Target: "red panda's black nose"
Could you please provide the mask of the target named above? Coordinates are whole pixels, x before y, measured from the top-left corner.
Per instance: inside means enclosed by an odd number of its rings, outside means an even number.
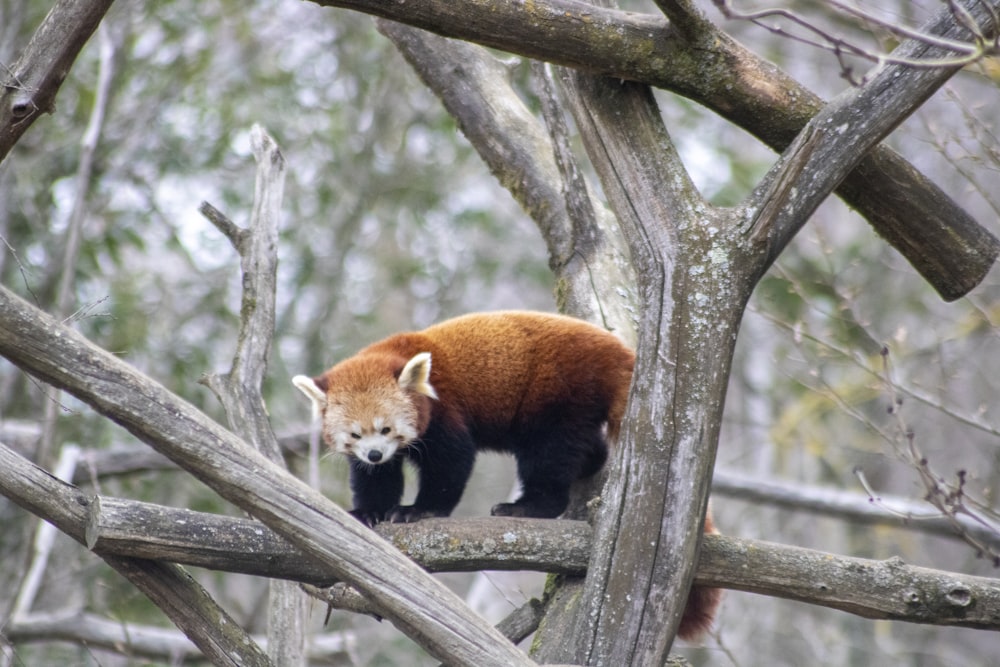
[[[383,455],[380,451],[375,450],[368,452],[368,458],[370,462],[374,463],[378,463],[382,459]]]

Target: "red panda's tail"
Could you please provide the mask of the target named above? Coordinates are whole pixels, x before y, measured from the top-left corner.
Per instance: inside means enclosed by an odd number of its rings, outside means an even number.
[[[722,598],[723,590],[719,588],[705,587],[696,585],[691,588],[678,631],[678,636],[686,640],[693,640],[698,638],[710,629]],[[717,533],[709,507],[705,517],[704,534],[710,534]]]
[[[722,597],[722,589],[697,586],[692,586],[678,631],[678,636],[686,640],[694,640],[698,638],[710,629]]]

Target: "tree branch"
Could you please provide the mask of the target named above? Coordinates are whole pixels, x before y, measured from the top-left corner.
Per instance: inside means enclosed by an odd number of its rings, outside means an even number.
[[[77,56],[108,10],[114,0],[59,0],[36,31],[18,61],[12,67],[0,62],[0,79],[3,83],[0,93],[0,163],[23,134],[42,113],[52,113],[56,95]]]
[[[80,542],[90,543],[95,553],[106,559],[154,564],[148,558],[166,559],[191,566],[293,580],[323,586],[340,579],[335,571],[253,520],[219,516],[105,497],[92,501],[0,444],[0,464],[12,474],[0,477],[0,492]],[[903,565],[899,559],[877,561],[844,557],[805,549],[711,534],[704,539],[694,582],[786,598],[834,608],[866,617],[1000,630],[1000,586],[998,580]],[[474,569],[532,569],[580,576],[586,569],[593,531],[581,521],[492,518],[478,519],[429,519],[413,524],[382,524],[376,530],[429,571],[468,571]]]
[[[212,212],[209,217],[230,240],[240,256],[242,275],[241,325],[230,371],[225,375],[214,374],[203,378],[203,383],[210,387],[224,407],[231,430],[277,465],[285,465],[280,448],[272,429],[262,393],[262,387],[275,326],[277,267],[277,243],[285,176],[285,162],[277,143],[261,126],[256,124],[251,128],[250,142],[257,165],[252,213],[247,230],[239,229],[206,203],[201,208]],[[290,667],[305,664],[305,598],[300,591],[286,582],[271,581],[268,605],[268,653],[277,664]]]
[[[40,378],[77,396],[170,458],[221,495],[254,516],[383,605],[394,624],[439,659],[456,662],[477,662],[484,667],[534,664],[487,623],[471,611],[455,594],[436,581],[333,503],[152,380],[0,286],[0,354]]]
[[[963,575],[907,565],[898,557],[880,561],[833,555],[818,551],[757,541],[712,535],[705,537],[695,581],[748,592],[762,593],[837,609],[869,618],[995,630],[1000,630],[1000,579]]]
[[[177,565],[108,554],[102,558],[152,600],[199,648],[204,655],[218,665],[234,665],[265,667],[273,664],[233,619],[211,599],[208,593]],[[0,468],[6,472],[0,476],[0,492],[28,511],[46,520],[80,543],[84,543],[89,499],[72,486],[60,481],[0,443]]]
[[[320,586],[329,586],[339,580],[331,571],[271,531],[249,520],[100,496],[92,502],[86,530],[87,546],[96,553],[166,560],[192,566],[293,580]],[[518,519],[481,518],[477,519],[427,519],[411,526],[399,524],[380,524],[375,531],[430,572],[467,572],[487,569],[509,571],[534,570],[565,574],[580,574],[585,571],[590,549],[591,531],[585,522]]]
[[[418,3],[389,3],[372,0],[316,0],[320,5],[347,8],[400,22],[437,33],[618,80],[639,81],[683,95],[703,105],[759,138],[776,151],[783,151],[823,106],[822,100],[779,69],[747,50],[709,22],[697,23],[696,39],[689,41],[661,17],[601,8],[573,0],[542,0],[526,5],[515,0],[452,2],[448,0],[428,0]],[[971,218],[955,201],[892,150],[879,145],[846,177],[837,192],[849,206],[859,211],[885,240],[895,247],[947,301],[958,298],[977,286],[1000,253],[1000,241]]]
[[[378,29],[390,38],[425,83],[439,98],[496,177],[537,224],[548,246],[550,268],[555,272],[560,310],[603,325],[629,341],[635,340],[631,314],[634,280],[627,252],[612,218],[588,190],[582,178],[569,180],[568,156],[564,155],[561,167],[556,153],[563,154],[546,130],[511,87],[508,68],[482,47],[441,37],[397,23],[380,20]],[[594,215],[584,220],[577,214],[587,206]]]
[[[758,187],[747,203],[748,212],[753,220],[747,233],[767,250],[768,260],[760,268],[758,276],[769,266],[827,195],[864,158],[865,154],[917,108],[959,69],[955,66],[932,69],[918,69],[896,64],[884,66],[865,86],[849,90],[827,105],[816,115]],[[970,39],[968,29],[958,23],[949,7],[942,7],[920,32],[952,39]],[[910,40],[901,44],[894,53],[901,59],[941,58],[946,52],[920,41]],[[1000,7],[1000,1],[973,2],[969,10],[978,22],[990,24],[990,13]],[[778,200],[774,207],[775,188],[789,179],[794,183],[794,195]],[[801,173],[811,174],[807,179],[796,178]],[[1000,26],[993,26],[994,33]]]
[[[35,613],[12,620],[4,626],[4,638],[13,643],[61,640],[133,656],[150,658],[158,661],[195,660],[204,659],[203,653],[182,633],[172,629],[128,623],[91,614],[74,612],[66,614],[49,614]],[[317,660],[344,659],[344,655],[353,652],[356,639],[351,631],[314,636],[310,640],[308,651],[310,657]],[[266,648],[266,637],[253,637],[257,643]]]
[[[902,496],[880,494],[875,498],[868,494],[837,488],[798,483],[783,479],[748,476],[735,471],[717,467],[713,474],[711,494],[758,504],[766,504],[792,511],[808,512],[855,523],[886,526],[952,539],[962,540],[956,533],[952,520],[929,508],[926,502]],[[175,464],[156,452],[140,447],[130,446],[108,450],[89,450],[82,452],[72,483],[77,485],[91,483],[103,476],[112,476],[152,470],[179,470]],[[966,516],[958,514],[955,518],[970,535],[996,548],[1000,548],[1000,535]],[[286,453],[300,450],[302,437],[288,437],[280,440]]]
[[[797,547],[719,535],[707,535],[704,539],[695,576],[695,584],[764,594],[842,610],[865,617],[1000,630],[1000,580],[903,565],[899,558],[879,561],[841,556]],[[309,557],[252,521],[104,497],[93,503],[87,533],[94,553],[167,559],[191,566],[270,577],[280,577],[320,586],[331,586],[336,578]],[[583,521],[492,518],[473,519],[430,519],[411,524],[381,524],[375,530],[428,571],[531,570],[575,576],[586,573],[593,536],[591,528]],[[346,605],[362,613],[379,613],[379,607]]]
[[[757,504],[765,503],[793,511],[804,511],[849,521],[853,524],[884,525],[927,534],[961,540],[953,523],[958,522],[963,530],[985,544],[1000,550],[1000,534],[965,515],[958,515],[950,518],[933,509],[926,501],[914,501],[906,497],[882,495],[876,498],[864,493],[848,491],[842,489],[799,484],[785,480],[751,477],[732,471],[717,469],[713,476],[712,493]]]
[[[640,81],[684,95],[749,131],[776,150],[782,152],[821,106],[820,99],[775,67],[746,50],[718,29],[700,31],[698,43],[686,43],[663,18],[597,8],[574,0],[543,0],[530,6],[511,0],[501,2],[430,0],[418,3],[387,3],[370,0],[321,0],[318,4],[349,8],[510,52],[620,79]],[[1000,243],[936,186],[891,150],[879,146],[845,179],[838,192],[848,204],[859,211],[948,301],[962,296],[978,284],[1000,253]],[[15,65],[9,68],[5,89],[0,94],[0,157],[1,161],[38,114],[50,111],[56,92],[82,45],[96,27],[111,2],[76,3],[60,0]]]

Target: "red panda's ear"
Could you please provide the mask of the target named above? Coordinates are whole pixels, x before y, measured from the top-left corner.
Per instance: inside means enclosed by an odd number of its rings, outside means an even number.
[[[431,354],[427,352],[422,352],[410,359],[403,368],[398,377],[398,384],[402,389],[425,395],[434,399],[438,399],[437,393],[429,382],[429,378],[431,370]]]
[[[314,412],[316,415],[325,407],[327,400],[325,391],[325,387],[319,386],[326,383],[326,378],[322,377],[314,379],[303,375],[298,375],[292,378],[293,384],[312,401]]]

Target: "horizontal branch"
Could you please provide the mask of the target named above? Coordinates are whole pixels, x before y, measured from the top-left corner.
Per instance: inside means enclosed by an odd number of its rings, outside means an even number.
[[[820,551],[752,540],[706,535],[695,578],[696,583],[790,599],[849,612],[867,618],[1000,631],[1000,579],[972,576],[908,565],[897,556],[882,561],[834,555]]]
[[[93,614],[73,612],[51,614],[35,613],[10,619],[4,626],[4,639],[14,645],[39,641],[49,642],[61,640],[130,655],[167,661],[204,659],[204,655],[182,632],[168,628],[127,623],[120,620],[112,620]],[[350,631],[311,636],[307,648],[310,658],[327,660],[353,652],[357,639]],[[266,637],[255,637],[255,641],[266,649]]]
[[[102,496],[91,501],[86,531],[86,545],[97,554],[129,555],[140,558],[167,560],[190,566],[293,580],[316,585],[330,585],[339,580],[330,570],[304,554],[272,531],[255,521]],[[429,571],[536,570],[566,574],[579,574],[585,571],[590,551],[590,530],[584,522],[537,520],[501,521],[493,517],[461,520],[427,519],[414,527],[398,524],[380,524],[375,531]]]
[[[756,503],[765,503],[798,512],[804,511],[864,524],[890,526],[947,538],[961,539],[955,528],[956,521],[963,530],[985,544],[1000,548],[1000,533],[965,515],[944,516],[927,502],[914,500],[901,496],[882,495],[872,499],[868,494],[823,486],[799,484],[785,480],[752,477],[730,471],[717,469],[714,474],[712,490],[714,494]]]
[[[695,579],[696,584],[759,593],[837,609],[870,618],[1000,630],[1000,580],[905,565],[899,558],[880,561],[841,556],[808,549],[719,535],[705,535]],[[262,576],[286,578],[316,585],[332,585],[337,577],[257,522],[104,497],[92,503],[87,539],[95,553],[169,559],[187,565]],[[593,534],[585,521],[539,520],[491,517],[474,519],[430,519],[411,524],[381,524],[375,530],[428,571],[529,570],[576,575],[585,574]]]
[[[791,511],[815,513],[855,523],[888,526],[951,539],[961,539],[954,527],[955,520],[971,535],[987,544],[1000,547],[1000,535],[965,515],[958,515],[953,518],[943,517],[926,503],[903,496],[882,494],[876,500],[864,493],[812,484],[802,484],[783,479],[745,475],[718,467],[713,474],[712,491],[714,495],[780,507]],[[107,449],[84,451],[73,479],[73,484],[86,484],[102,477],[154,470],[180,470],[169,459],[148,448],[136,446],[124,446]],[[306,455],[305,435],[284,437],[279,440],[285,455]]]
[[[121,445],[103,449],[87,449],[81,453],[80,464],[75,468],[72,484],[92,484],[99,478],[133,474],[142,472],[170,470],[179,471],[179,466],[164,455],[147,447],[135,445]],[[308,455],[308,436],[303,434],[278,438],[279,445],[287,458],[297,456],[304,457]]]
[[[89,543],[99,556],[121,562],[130,556],[167,558],[180,564],[327,585],[339,578],[330,570],[258,522],[102,497],[93,502],[77,488],[58,480],[0,444],[0,462],[14,475],[0,475],[0,492],[82,543]],[[897,558],[882,562],[842,557],[804,549],[716,535],[705,536],[695,580],[700,585],[731,588],[818,604],[869,617],[1000,630],[1000,580],[905,566]],[[585,522],[489,518],[427,520],[408,525],[380,525],[377,531],[427,570],[518,569],[583,574],[590,550],[590,529]],[[879,573],[891,575],[875,589],[869,580]],[[968,605],[959,604],[968,595]]]

